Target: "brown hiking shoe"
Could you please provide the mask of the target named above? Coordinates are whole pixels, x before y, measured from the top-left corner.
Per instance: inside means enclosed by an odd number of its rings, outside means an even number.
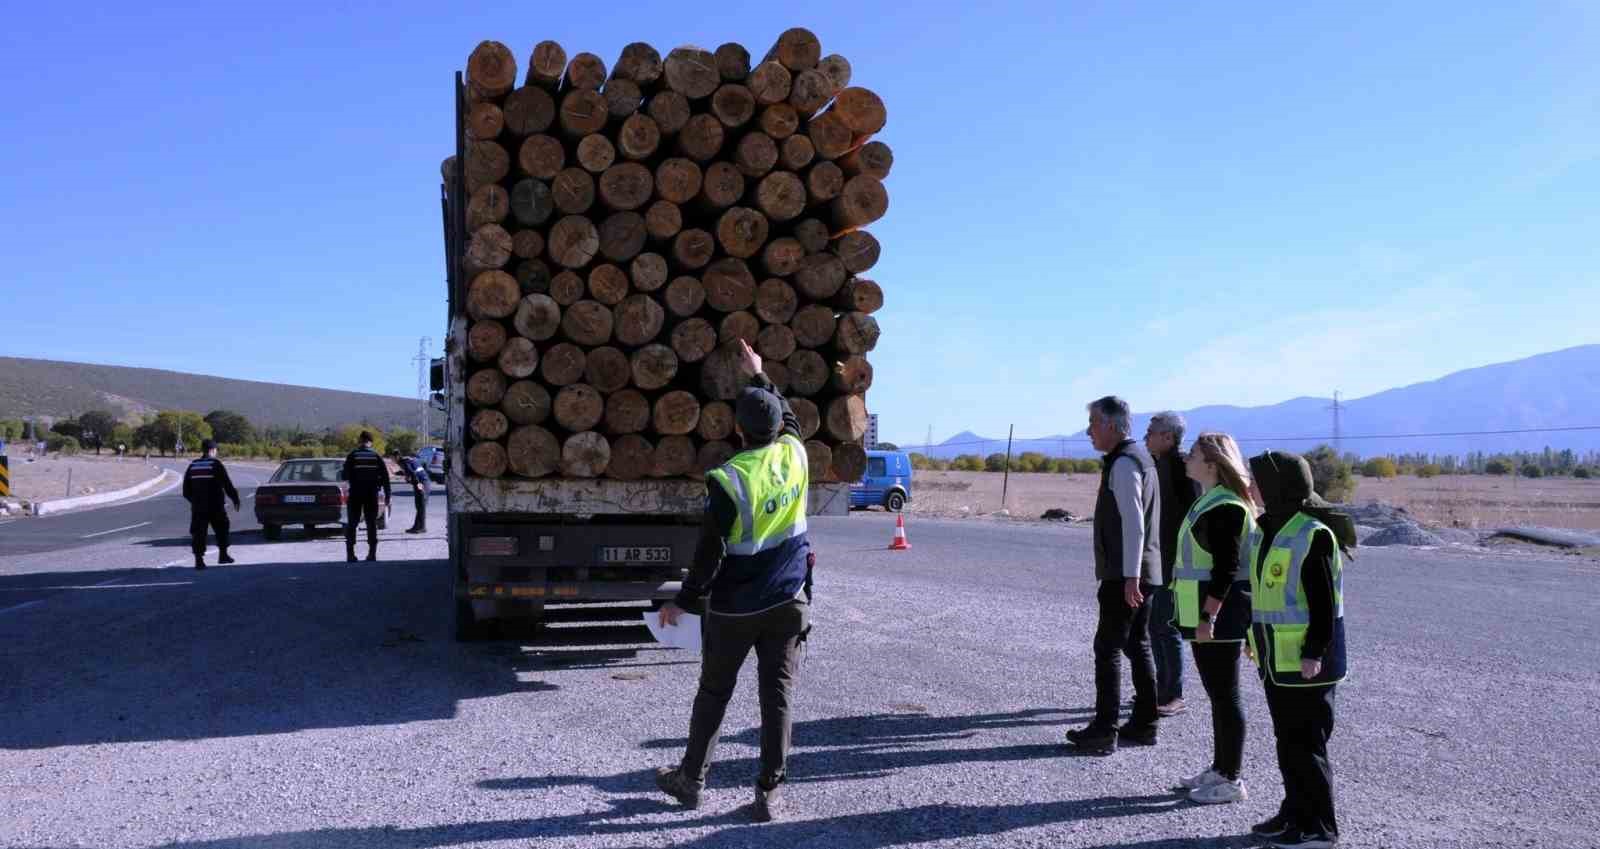
[[[1182,698],[1176,698],[1168,702],[1157,706],[1156,711],[1159,716],[1164,718],[1176,716],[1183,713],[1187,710],[1186,704]]]
[[[658,789],[674,798],[686,808],[692,810],[699,807],[702,785],[689,779],[677,768],[662,767],[657,769],[655,778]]]

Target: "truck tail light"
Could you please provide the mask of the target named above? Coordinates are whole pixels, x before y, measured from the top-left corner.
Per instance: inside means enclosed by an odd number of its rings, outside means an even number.
[[[486,536],[469,539],[469,556],[515,556],[518,550],[517,537],[493,537]]]

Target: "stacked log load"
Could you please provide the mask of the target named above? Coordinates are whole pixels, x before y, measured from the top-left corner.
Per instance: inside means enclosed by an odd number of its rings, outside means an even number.
[[[641,41],[627,45],[613,64],[547,40],[534,45],[524,73],[507,45],[485,40],[468,57],[463,176],[466,230],[458,271],[465,285],[468,466],[477,477],[696,478],[737,451],[732,403],[744,383],[738,352],[741,339],[762,355],[766,373],[790,400],[801,422],[813,481],[857,481],[865,469],[866,396],[874,374],[866,355],[878,344],[882,288],[866,276],[880,257],[880,243],[864,228],[885,215],[892,151],[874,136],[886,125],[886,106],[870,89],[851,85],[851,64],[841,55],[823,55],[816,35],[799,27],[786,31],[758,61],[741,45],[672,48],[665,56]],[[454,191],[454,156],[443,163],[446,185]]]

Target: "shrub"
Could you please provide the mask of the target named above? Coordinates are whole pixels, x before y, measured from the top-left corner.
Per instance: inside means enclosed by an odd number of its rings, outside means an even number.
[[[1530,463],[1523,466],[1521,470],[1521,476],[1529,478],[1539,478],[1543,476],[1543,470],[1537,465]]]
[[[1386,457],[1379,457],[1367,461],[1362,468],[1362,474],[1367,477],[1390,478],[1397,476],[1398,470],[1394,461]]]
[[[1588,467],[1580,466],[1573,470],[1573,477],[1579,479],[1590,479],[1592,475],[1591,471]]]
[[[999,452],[995,452],[987,456],[983,461],[984,470],[990,472],[1002,472],[1006,471],[1007,462],[1005,454]]]
[[[1442,473],[1442,467],[1438,464],[1430,463],[1417,467],[1415,473],[1417,477],[1425,479],[1436,477]]]
[[[951,462],[951,469],[959,471],[984,471],[984,466],[983,460],[976,455],[960,455]]]
[[[1512,464],[1506,460],[1498,458],[1488,461],[1485,467],[1485,473],[1492,475],[1504,475],[1511,474],[1513,470]]]
[[[1356,483],[1351,464],[1338,456],[1336,452],[1328,445],[1321,445],[1304,455],[1312,469],[1315,491],[1329,501],[1346,502],[1353,497],[1356,489]]]
[[[72,436],[55,433],[46,435],[46,443],[47,451],[54,452],[67,456],[77,455],[82,450],[78,439]]]

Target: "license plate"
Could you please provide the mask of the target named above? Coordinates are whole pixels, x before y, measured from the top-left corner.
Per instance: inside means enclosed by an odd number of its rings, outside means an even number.
[[[316,503],[316,496],[310,495],[287,495],[283,499],[284,503]]]
[[[670,563],[672,559],[672,548],[668,546],[610,546],[600,548],[600,561],[604,564],[641,564]]]

